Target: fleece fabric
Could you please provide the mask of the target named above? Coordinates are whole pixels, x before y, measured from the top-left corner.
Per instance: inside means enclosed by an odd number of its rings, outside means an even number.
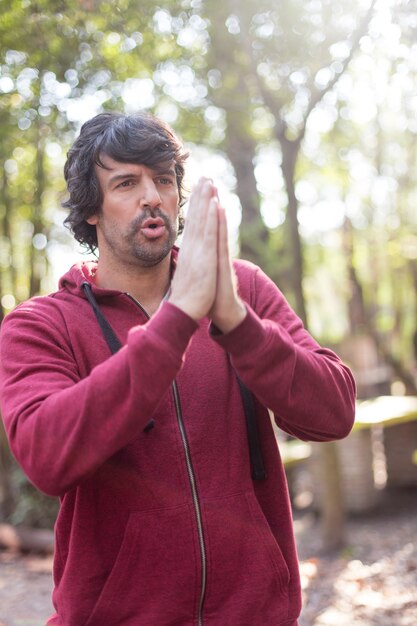
[[[12,452],[30,479],[44,493],[60,497],[60,512],[57,520],[53,602],[57,613],[47,622],[53,626],[296,626],[301,606],[300,583],[287,484],[268,410],[272,411],[279,427],[302,440],[326,441],[347,436],[354,421],[355,385],[350,372],[332,351],[321,348],[305,330],[277,287],[256,266],[240,261],[235,263],[240,293],[249,313],[232,332],[222,335],[204,319],[198,324],[171,303],[165,301],[150,320],[130,294],[97,288],[94,281],[95,262],[76,264],[61,280],[58,292],[23,303],[7,316],[1,330],[1,409]],[[244,414],[236,372],[254,395],[261,447],[267,474],[266,480],[252,482]],[[123,346],[117,354],[111,354],[81,286],[87,280],[101,309]]]

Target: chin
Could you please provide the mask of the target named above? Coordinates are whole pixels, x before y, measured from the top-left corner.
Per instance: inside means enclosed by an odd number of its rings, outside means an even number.
[[[143,246],[141,249],[134,252],[134,257],[137,264],[143,267],[152,267],[157,265],[164,260],[171,251],[172,247],[171,245],[169,248],[164,246],[164,248],[158,251],[154,250],[144,250]]]

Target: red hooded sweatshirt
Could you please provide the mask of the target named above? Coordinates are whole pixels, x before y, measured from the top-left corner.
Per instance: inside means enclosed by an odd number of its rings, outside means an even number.
[[[208,318],[196,323],[171,303],[165,301],[151,319],[129,294],[97,288],[94,283],[95,262],[76,265],[61,279],[59,292],[23,303],[6,317],[1,332],[1,394],[3,417],[13,453],[32,482],[44,493],[60,497],[61,506],[56,525],[53,602],[57,612],[47,624],[61,626],[296,626],[301,606],[300,583],[286,480],[267,408],[274,412],[279,427],[304,440],[328,440],[346,437],[354,422],[355,386],[351,374],[334,353],[317,345],[276,287],[258,267],[240,261],[235,263],[241,297],[247,304],[248,314],[238,327],[224,336],[209,326]],[[267,475],[264,481],[252,481],[245,421],[236,373],[254,395],[260,442]],[[124,347],[112,356],[81,284],[89,281],[97,303]]]

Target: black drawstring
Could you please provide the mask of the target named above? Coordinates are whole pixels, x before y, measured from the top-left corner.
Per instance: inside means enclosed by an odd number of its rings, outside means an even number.
[[[243,405],[245,415],[251,466],[251,474],[253,480],[264,480],[267,476],[264,466],[259,440],[257,428],[255,407],[252,394],[244,384],[236,373]],[[112,354],[115,354],[122,346],[113,329],[99,307],[92,291],[90,283],[86,281],[82,283],[82,287],[89,302],[92,307],[105,339]],[[152,418],[145,427],[145,431],[151,430],[155,423]]]
[[[264,466],[263,459],[258,434],[255,409],[253,397],[251,392],[244,384],[236,373],[237,380],[239,385],[241,396],[245,414],[249,450],[251,466],[252,479],[258,481],[266,479],[267,475]]]
[[[92,307],[105,339],[112,354],[114,354],[123,346],[115,334],[111,326],[100,309],[92,292],[90,284],[87,282],[83,282],[82,287],[89,302]]]
[[[94,312],[108,346],[112,354],[118,353],[122,345],[110,324],[102,312],[92,292],[91,285],[87,281],[83,281],[82,287],[87,298]],[[155,421],[151,418],[143,430],[147,432],[155,426]]]

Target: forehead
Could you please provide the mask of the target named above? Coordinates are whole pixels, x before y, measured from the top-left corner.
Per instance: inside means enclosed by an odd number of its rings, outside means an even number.
[[[136,162],[132,162],[118,161],[106,154],[99,154],[99,161],[95,165],[96,172],[100,175],[100,171],[103,175],[106,172],[110,173],[112,172],[121,170],[130,171],[141,169],[145,169],[157,172],[167,172],[172,170],[172,173],[175,173],[175,164],[174,160],[167,160],[156,163],[149,164]]]

